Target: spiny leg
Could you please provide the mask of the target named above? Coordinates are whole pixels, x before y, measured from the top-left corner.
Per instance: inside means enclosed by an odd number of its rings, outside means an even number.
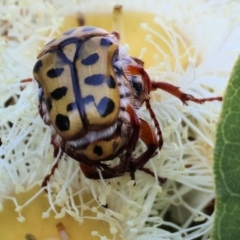
[[[140,124],[141,128],[140,137],[147,147],[147,150],[140,155],[140,156],[135,159],[133,159],[130,163],[129,169],[131,177],[134,181],[135,177],[135,172],[138,170],[144,171],[144,172],[154,176],[154,175],[150,169],[144,168],[144,165],[149,161],[151,157],[153,157],[156,151],[159,146],[158,141],[154,132],[153,128],[145,121],[141,119],[140,120]],[[159,182],[162,182],[163,178],[159,178]]]
[[[55,170],[57,169],[58,165],[60,159],[58,159],[56,163],[55,163],[51,169],[51,173],[45,176],[44,180],[43,180],[41,185],[43,188],[47,186],[47,184],[50,179],[52,175],[54,175]]]
[[[213,101],[217,100],[218,101],[222,101],[222,97],[201,98],[196,98],[193,96],[185,93],[179,90],[179,87],[173,85],[169,83],[163,82],[159,82],[151,81],[151,91],[153,91],[157,89],[161,89],[171,94],[180,99],[183,103],[183,104],[187,105],[187,101],[190,101],[195,102],[201,104],[208,101]]]
[[[135,111],[131,105],[128,105],[127,107],[127,111],[130,117],[130,123],[132,128],[132,132],[128,142],[128,144],[124,158],[126,160],[123,160],[124,164],[125,171],[127,170],[129,161],[131,158],[133,150],[134,151],[138,141],[140,133],[140,128],[141,128],[139,119]]]
[[[61,150],[61,149],[54,148],[54,157],[58,157],[58,158],[55,164],[52,166],[50,174],[46,175],[41,185],[43,188],[47,186],[48,181],[49,181],[52,175],[54,175],[55,170],[58,168],[58,164],[61,157],[63,153],[62,152]],[[61,151],[60,153],[59,151],[60,151]],[[58,151],[59,153],[58,155]]]
[[[148,110],[152,120],[153,120],[155,127],[157,130],[157,134],[159,138],[158,143],[158,147],[160,151],[163,145],[163,140],[162,133],[159,123],[156,118],[155,114],[151,107],[151,105],[149,99],[146,99],[145,102],[147,110]]]
[[[152,109],[148,98],[146,98],[145,101],[147,110],[149,111],[152,120],[153,120],[155,127],[157,130],[157,134],[159,138],[158,140],[155,140],[149,136],[155,136],[155,139],[156,138],[155,134],[153,130],[147,123],[145,124],[141,121],[142,125],[146,125],[145,126],[141,126],[141,135],[140,137],[149,149],[140,156],[134,161],[134,163],[131,162],[132,168],[132,170],[130,170],[132,179],[134,179],[134,174],[137,169],[154,176],[153,172],[149,169],[143,167],[151,157],[153,157],[155,152],[156,152],[157,147],[159,148],[159,150],[161,150],[163,143],[162,132],[160,128],[159,124],[156,118],[155,114]],[[144,63],[140,60],[136,58],[131,58],[138,64],[130,64],[124,68],[126,76],[127,75],[142,75],[144,90],[148,95],[151,90],[151,81],[148,74],[147,73],[144,69],[143,67]],[[163,183],[167,180],[164,178],[158,177],[159,183]],[[152,132],[152,135],[147,133]],[[157,145],[158,146],[154,147],[156,143]]]
[[[135,64],[128,64],[128,65],[124,67],[124,72],[127,76],[130,75],[141,75],[143,80],[143,84],[144,90],[146,94],[149,94],[151,90],[151,81],[148,74],[147,73],[144,69],[143,64],[141,60],[137,60],[137,58],[131,58],[137,63]]]
[[[144,63],[140,60],[136,58],[131,58],[139,65],[131,64],[127,65],[124,70],[127,76],[128,75],[130,74],[135,75],[141,75],[143,82],[144,89],[147,94],[152,90],[152,82],[149,77],[149,76],[145,70],[144,71],[143,65]],[[148,98],[145,99],[146,107],[148,110],[152,119],[157,130],[157,133],[159,137],[158,145],[160,150],[163,144],[162,135],[162,133],[159,124],[156,118],[155,114],[152,109]]]
[[[157,130],[157,134],[159,139],[158,140],[158,147],[160,151],[163,145],[163,143],[162,132],[160,126],[156,118],[155,114],[152,109],[150,103],[148,99],[146,101],[145,99],[146,107],[149,112],[151,117],[153,120],[155,127]],[[142,139],[146,146],[151,145],[150,139],[149,139],[147,134],[143,134],[143,129],[141,129],[142,134],[141,134],[140,138]],[[153,177],[155,176],[153,172],[149,169],[144,167],[138,169],[142,171],[143,171],[148,174],[152,175]],[[163,184],[167,180],[166,178],[158,177],[158,181]],[[154,155],[153,153],[152,158]]]
[[[26,78],[28,79],[24,79],[20,81],[22,83],[26,83],[33,82],[33,79],[31,78]],[[22,92],[25,88],[25,85],[20,85],[20,89]]]
[[[145,90],[148,94],[151,91],[158,90],[156,89],[161,89],[173,95],[178,98],[186,105],[187,105],[187,101],[190,101],[195,102],[201,104],[208,101],[222,101],[223,98],[221,97],[200,98],[196,98],[193,96],[185,93],[179,90],[179,87],[173,85],[169,83],[163,82],[158,82],[150,80],[149,76],[141,64],[138,65],[130,64],[126,66],[125,71],[126,75],[132,74],[135,75],[141,75],[144,83]],[[139,61],[133,58],[136,62],[137,64],[138,62]]]

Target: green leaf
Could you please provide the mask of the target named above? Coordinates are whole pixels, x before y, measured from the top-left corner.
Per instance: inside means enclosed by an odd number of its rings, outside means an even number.
[[[224,97],[223,106],[217,129],[216,138],[216,144],[214,154],[214,167],[216,194],[214,225],[212,235],[212,239],[217,240],[236,240],[240,239],[240,56],[235,65]]]

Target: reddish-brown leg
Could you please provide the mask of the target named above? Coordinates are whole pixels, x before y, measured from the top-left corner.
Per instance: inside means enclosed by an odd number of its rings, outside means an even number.
[[[161,89],[171,94],[180,99],[183,103],[183,104],[187,105],[187,101],[190,101],[195,102],[201,104],[208,101],[213,101],[217,100],[218,101],[222,101],[222,97],[203,98],[196,98],[193,96],[185,93],[179,90],[179,87],[173,85],[165,82],[159,82],[151,81],[151,91],[153,91],[157,89]]]
[[[32,78],[29,78],[21,80],[21,83],[26,83],[31,82],[34,80]],[[23,91],[25,87],[24,85],[22,86],[20,86],[20,90]]]
[[[125,172],[128,166],[129,161],[132,155],[132,153],[135,149],[137,142],[139,138],[140,132],[140,128],[141,128],[139,119],[135,111],[131,105],[128,105],[127,110],[128,113],[130,117],[130,123],[132,127],[133,132],[132,133],[129,140],[125,155],[123,160],[122,161],[124,164],[124,166]]]
[[[126,75],[140,75],[142,76],[144,89],[148,95],[151,90],[151,81],[148,74],[147,73],[144,69],[142,65],[129,64],[129,65],[125,67],[124,71]],[[134,60],[138,63],[135,58],[132,59]],[[141,61],[140,59],[139,61]]]
[[[154,132],[153,128],[145,121],[141,119],[141,130],[140,137],[147,147],[147,150],[140,155],[140,156],[135,159],[133,159],[130,163],[129,169],[131,176],[132,179],[135,179],[134,173],[135,175],[136,170],[140,170],[153,176],[154,176],[153,172],[150,169],[144,168],[144,166],[150,159],[155,153],[159,146],[159,143]],[[159,182],[163,182],[163,178],[159,178]],[[162,145],[162,140],[160,140],[161,142],[161,147]]]
[[[178,98],[186,105],[187,105],[187,101],[192,101],[201,104],[208,101],[213,101],[217,100],[218,101],[222,101],[222,97],[202,98],[196,98],[193,96],[185,93],[179,90],[179,87],[173,85],[169,83],[163,82],[161,82],[151,81],[148,74],[147,73],[141,65],[135,65],[131,64],[126,67],[126,75],[132,74],[135,75],[141,75],[143,80],[146,91],[148,93],[151,91],[158,90],[156,89],[161,89],[173,95]],[[136,61],[134,58],[133,59]]]
[[[29,78],[21,80],[21,84],[22,83],[32,82],[34,80],[32,78]]]
[[[149,100],[150,99],[146,99],[145,102],[147,110],[148,110],[152,120],[153,120],[155,127],[157,130],[157,134],[159,138],[158,143],[158,145],[159,151],[162,147],[163,143],[162,132],[159,124],[157,120],[154,112],[151,107]]]
[[[54,158],[58,157],[58,158],[57,162],[53,165],[51,169],[51,173],[45,176],[45,178],[44,178],[41,186],[43,187],[47,186],[48,181],[49,181],[51,176],[55,174],[54,173],[58,166],[58,164],[62,155],[63,155],[63,151],[61,150],[61,146],[57,145],[54,140],[56,136],[57,135],[53,135],[51,138],[51,144],[53,145],[54,149]],[[61,151],[60,154],[59,153],[59,151]],[[59,154],[59,156],[57,155]]]
[[[45,176],[44,180],[42,181],[42,185],[41,185],[43,188],[47,186],[48,181],[49,181],[51,176],[54,175],[55,170],[57,169],[60,158],[59,156],[59,158],[56,163],[55,163],[51,169],[51,173]]]

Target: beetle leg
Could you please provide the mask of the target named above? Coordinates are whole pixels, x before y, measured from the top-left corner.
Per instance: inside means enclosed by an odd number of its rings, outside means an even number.
[[[157,141],[159,150],[161,150],[163,143],[162,132],[160,128],[159,124],[156,118],[155,114],[152,109],[150,103],[148,99],[145,100],[146,106],[146,107],[148,110],[152,119],[153,119],[154,124],[157,131],[157,134],[159,139],[158,140],[156,140],[156,136],[153,129],[150,127],[148,123],[141,119],[141,130],[140,137],[145,144],[147,146],[151,146],[156,144],[156,141]],[[149,159],[144,161],[144,157],[142,157],[143,161],[139,166],[134,166],[136,172],[136,169],[143,171],[146,173],[151,175],[154,176],[154,174],[150,169],[142,167],[147,163],[147,162],[150,158],[154,156],[156,149],[152,152],[147,153],[145,154],[149,156]],[[158,181],[163,184],[166,180],[166,178],[164,178],[158,177]],[[134,171],[130,173],[133,180],[134,178]],[[138,157],[139,158],[133,161],[142,161],[140,160],[139,159],[142,156]],[[140,164],[135,162],[134,165],[137,165]],[[153,149],[155,148],[154,146]]]
[[[51,144],[53,145],[54,151],[53,156],[54,154],[54,158],[58,157],[58,158],[57,162],[53,165],[51,169],[51,173],[45,176],[45,178],[44,178],[41,186],[44,187],[45,187],[50,179],[51,176],[55,174],[54,173],[57,167],[61,157],[62,157],[63,153],[62,149],[61,151],[61,147],[60,145],[56,143],[55,138],[56,138],[56,134],[53,134],[51,138]]]
[[[48,181],[49,181],[51,176],[54,175],[55,170],[57,169],[60,158],[60,155],[57,161],[53,166],[51,169],[51,173],[45,176],[45,178],[43,180],[41,185],[43,188],[47,186]]]
[[[127,75],[131,74],[136,75],[141,75],[143,80],[143,86],[145,86],[145,90],[148,95],[151,90],[151,81],[148,74],[147,73],[141,65],[141,60],[137,60],[133,58],[139,65],[130,64],[127,66],[126,66],[124,70],[126,74]],[[158,146],[160,150],[163,144],[162,135],[162,133],[159,124],[156,118],[155,114],[152,109],[148,98],[145,99],[146,107],[150,114],[150,115],[154,122],[154,124],[157,130],[157,133],[159,137]],[[142,63],[143,65],[143,62]]]
[[[131,105],[128,105],[127,107],[127,111],[130,117],[130,123],[132,127],[133,130],[131,135],[129,139],[127,147],[126,152],[122,161],[125,165],[124,164],[125,172],[128,166],[129,161],[132,155],[133,150],[134,151],[137,144],[138,139],[140,134],[140,128],[141,128],[139,119],[135,111]]]
[[[201,98],[196,98],[193,96],[185,93],[179,90],[179,87],[173,85],[169,83],[163,82],[158,82],[150,80],[149,76],[142,66],[138,65],[130,64],[125,68],[125,74],[128,75],[130,74],[135,75],[141,75],[144,83],[145,88],[146,87],[145,91],[148,93],[151,91],[158,90],[156,89],[161,89],[171,94],[180,99],[183,103],[183,104],[187,105],[187,101],[190,101],[195,102],[201,104],[208,101],[213,101],[217,100],[218,101],[222,101],[222,97]]]
[[[99,180],[100,178],[99,172],[97,167],[93,165],[91,166],[85,164],[81,162],[79,163],[82,171],[87,178],[92,179]],[[124,173],[124,171],[122,171],[121,164],[120,164],[116,166],[115,167],[101,170],[101,174],[103,179],[108,179],[118,177],[123,175]]]
[[[159,82],[151,81],[151,91],[153,91],[157,89],[161,89],[171,94],[180,99],[183,103],[183,104],[187,105],[187,101],[190,101],[195,102],[201,104],[207,101],[212,101],[216,100],[218,101],[222,101],[222,97],[203,98],[196,98],[193,96],[185,93],[179,90],[179,87],[173,85],[169,83],[163,82]]]
[[[145,121],[141,119],[140,124],[141,128],[140,137],[147,147],[147,150],[144,152],[138,157],[130,162],[129,169],[131,176],[132,179],[135,179],[134,173],[135,175],[136,170],[141,170],[147,173],[151,172],[148,168],[147,171],[144,167],[144,166],[150,159],[154,154],[159,146],[157,138],[152,127]],[[154,173],[150,174],[153,175],[153,174]]]
[[[151,81],[148,74],[147,73],[144,68],[141,64],[140,61],[142,60],[138,60],[136,61],[133,57],[133,61],[134,59],[138,65],[134,64],[129,64],[124,68],[124,72],[127,76],[130,75],[141,75],[143,80],[143,85],[145,89],[144,90],[148,95],[151,90]]]
[[[151,107],[151,105],[149,99],[146,99],[145,101],[146,107],[148,110],[150,114],[152,120],[153,120],[155,127],[157,131],[158,139],[159,137],[158,142],[158,146],[159,150],[161,150],[163,143],[162,131],[161,131],[159,123],[156,118],[155,114]]]
[[[144,62],[140,59],[135,57],[131,57],[139,66],[143,67],[144,66]]]
[[[33,79],[31,78],[26,78],[28,79],[24,79],[19,82],[23,83],[28,83],[33,81]],[[22,91],[25,89],[25,85],[21,85],[20,88],[21,92]]]

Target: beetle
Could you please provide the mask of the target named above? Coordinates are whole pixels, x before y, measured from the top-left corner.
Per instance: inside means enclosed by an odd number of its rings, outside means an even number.
[[[56,157],[59,149],[80,163],[81,170],[87,178],[100,180],[99,169],[104,180],[120,176],[129,171],[132,180],[137,169],[153,175],[151,171],[144,166],[156,152],[162,148],[163,142],[161,129],[150,103],[150,92],[160,89],[164,90],[178,98],[185,104],[189,101],[200,103],[216,100],[221,101],[222,97],[205,98],[199,99],[183,92],[177,87],[170,83],[152,81],[144,68],[144,64],[142,60],[128,55],[123,47],[119,43],[120,35],[116,32],[110,33],[103,29],[90,26],[84,26],[71,29],[45,45],[38,56],[32,73],[39,85],[39,112],[45,124],[51,126],[52,132],[51,142],[54,147],[54,153]],[[138,116],[137,111],[144,103],[155,126],[150,125]],[[133,152],[140,138],[148,148],[137,157],[133,156]],[[120,157],[119,164],[111,167],[103,162]],[[45,177],[42,186],[46,186],[58,163],[53,166],[51,173]]]

